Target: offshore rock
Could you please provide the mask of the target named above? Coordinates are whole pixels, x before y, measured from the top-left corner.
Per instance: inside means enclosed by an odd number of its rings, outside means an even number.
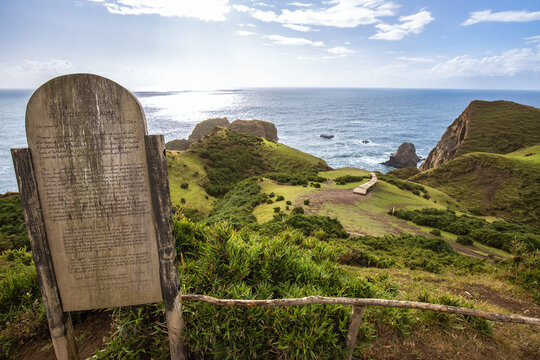
[[[391,155],[389,160],[382,163],[382,164],[398,168],[403,168],[412,166],[416,166],[420,159],[416,154],[415,147],[411,142],[405,142],[400,145],[395,153]]]
[[[224,118],[213,118],[205,120],[197,124],[188,138],[188,142],[192,143],[200,139],[205,135],[211,132],[214,128],[218,126],[223,127],[227,127],[231,124],[226,117]]]
[[[278,141],[277,129],[273,123],[267,121],[259,120],[242,120],[238,119],[233,122],[229,125],[223,127],[227,127],[230,129],[238,132],[247,133],[261,137],[263,137],[274,142]]]
[[[334,135],[328,134],[321,134],[320,136],[321,138],[330,139],[334,138]]]

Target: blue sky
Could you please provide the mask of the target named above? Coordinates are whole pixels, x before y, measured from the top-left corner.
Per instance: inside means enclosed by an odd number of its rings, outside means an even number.
[[[89,72],[106,76],[133,90],[170,90],[257,87],[362,87],[540,89],[540,0],[391,0],[331,0],[321,1],[299,0],[278,1],[254,0],[0,0],[0,88],[35,88],[54,76],[76,72]]]

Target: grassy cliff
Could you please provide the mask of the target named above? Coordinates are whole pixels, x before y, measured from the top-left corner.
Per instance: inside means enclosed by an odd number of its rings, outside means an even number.
[[[436,188],[442,191],[458,201],[463,206],[474,213],[499,216],[514,221],[540,226],[540,174],[540,144],[505,155],[477,152],[472,152],[456,158],[433,169],[428,170],[414,176],[410,180]]]

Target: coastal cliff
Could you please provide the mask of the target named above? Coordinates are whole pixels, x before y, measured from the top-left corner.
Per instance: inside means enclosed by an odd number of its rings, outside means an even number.
[[[430,169],[449,161],[453,158],[466,137],[469,128],[471,107],[475,101],[472,101],[462,113],[446,130],[434,149],[432,149],[424,162],[420,165],[419,169],[422,171]]]
[[[458,156],[473,152],[485,152],[497,154],[507,154],[522,148],[540,143],[540,109],[508,101],[486,101],[476,100],[471,102],[459,117],[449,126],[436,146],[429,154],[425,161],[420,167],[421,171],[433,168],[449,161]]]

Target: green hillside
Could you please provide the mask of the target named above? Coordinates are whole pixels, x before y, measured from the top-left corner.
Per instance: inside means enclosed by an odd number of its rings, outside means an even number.
[[[282,144],[277,143],[249,134],[241,133],[223,128],[218,128],[192,145],[190,150],[180,152],[176,151],[167,152],[169,179],[173,206],[184,206],[189,209],[195,209],[206,216],[214,206],[217,198],[223,196],[238,182],[251,176],[257,176],[268,173],[302,174],[314,174],[318,171],[330,169],[324,161],[318,158]]]
[[[484,152],[502,154],[506,154],[517,150],[524,147],[535,145],[540,143],[540,109],[507,101],[477,101],[472,102],[469,107],[469,128],[466,137],[456,153],[457,156],[472,152]]]
[[[463,206],[474,213],[499,216],[514,221],[540,226],[540,152],[540,144],[505,155],[477,152],[465,154],[437,167],[413,176],[410,180],[436,188],[442,191],[458,201]]]

